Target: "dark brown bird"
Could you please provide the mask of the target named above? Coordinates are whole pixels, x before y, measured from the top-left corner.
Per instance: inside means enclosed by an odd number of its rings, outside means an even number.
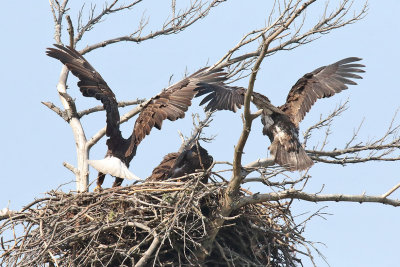
[[[159,165],[155,168],[150,176],[145,181],[163,181],[168,179],[173,178],[181,177],[185,175],[194,173],[198,170],[207,170],[212,165],[213,159],[204,148],[200,146],[199,142],[194,142],[190,148],[186,149],[182,152],[170,153],[165,156]],[[204,184],[208,182],[208,176],[206,176],[201,180]]]
[[[106,111],[106,135],[109,137],[107,141],[108,150],[105,159],[101,160],[92,160],[88,162],[99,172],[96,189],[100,189],[106,173],[116,177],[113,187],[121,185],[123,178],[132,179],[140,179],[128,170],[130,162],[135,155],[137,147],[140,143],[150,132],[153,126],[160,130],[163,122],[166,119],[173,121],[184,117],[187,110],[190,105],[193,98],[198,92],[194,89],[201,89],[202,86],[207,86],[211,88],[212,84],[221,83],[226,79],[225,74],[220,70],[210,70],[206,68],[201,69],[193,74],[175,84],[170,86],[152,98],[144,106],[135,122],[133,132],[129,138],[125,139],[122,135],[119,127],[120,119],[116,97],[110,88],[101,76],[79,52],[72,48],[59,45],[55,45],[56,48],[48,48],[46,52],[48,56],[58,59],[79,79],[78,86],[83,95],[87,97],[93,97],[101,101]]]
[[[352,79],[361,79],[362,77],[356,74],[365,71],[359,68],[366,67],[361,64],[353,63],[362,59],[355,57],[349,57],[327,66],[321,67],[305,75],[297,81],[295,85],[290,90],[285,104],[278,107],[273,106],[267,97],[259,93],[253,92],[252,97],[252,101],[258,109],[262,109],[261,120],[263,124],[263,134],[268,136],[271,142],[269,149],[276,163],[292,171],[307,169],[313,165],[313,161],[306,153],[299,141],[298,135],[299,131],[299,124],[310,109],[317,99],[329,97],[348,88],[347,85],[357,85]],[[199,92],[196,97],[208,94],[201,102],[200,105],[207,103],[205,110],[230,110],[234,112],[243,105],[246,89],[239,87],[231,87],[222,84],[210,87],[206,85],[197,89]]]

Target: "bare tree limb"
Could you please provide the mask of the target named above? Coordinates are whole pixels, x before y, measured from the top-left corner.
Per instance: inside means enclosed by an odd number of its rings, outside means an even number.
[[[275,39],[278,36],[285,30],[286,30],[293,21],[311,4],[316,0],[310,0],[305,3],[298,8],[297,7],[298,2],[294,7],[294,10],[289,19],[281,26],[273,32],[267,37],[263,37],[264,41],[261,47],[261,51],[259,57],[254,65],[253,70],[250,76],[249,83],[246,93],[244,103],[244,117],[245,121],[241,136],[235,149],[234,159],[233,164],[233,176],[227,188],[227,196],[237,195],[241,182],[244,178],[242,175],[241,157],[243,153],[243,149],[251,129],[251,122],[257,117],[250,113],[250,100],[252,95],[255,82],[258,71],[263,60],[268,51],[268,47]],[[233,200],[225,200],[230,204]]]
[[[400,147],[400,137],[399,133],[400,129],[400,125],[395,124],[395,121],[397,113],[396,112],[391,121],[389,126],[384,134],[376,140],[372,140],[351,145],[357,138],[360,131],[361,125],[355,130],[343,149],[335,149],[330,151],[324,150],[326,142],[325,140],[320,149],[306,150],[315,161],[327,163],[344,165],[350,163],[358,163],[370,161],[395,161],[400,160],[400,154],[396,155],[394,154]],[[305,141],[307,140],[311,130],[318,129],[331,126],[333,118],[341,114],[345,110],[340,107],[337,109],[326,118],[322,120],[308,129],[305,135]]]
[[[79,119],[83,116],[102,109],[97,107],[78,113],[75,106],[75,102],[67,93],[67,88],[66,83],[68,75],[68,69],[64,67],[57,87],[65,112],[50,103],[42,103],[59,115],[70,124],[73,132],[77,148],[78,160],[76,175],[77,185],[78,191],[87,190],[88,186],[88,167],[87,163],[89,152],[92,146],[105,135],[105,127],[96,134],[87,142],[83,128]],[[184,30],[209,14],[210,10],[225,1],[223,0],[213,0],[209,2],[204,2],[200,0],[196,0],[191,3],[187,9],[175,10],[176,8],[173,4],[173,17],[167,20],[159,30],[152,31],[146,35],[142,35],[147,22],[144,18],[141,20],[136,31],[125,36],[117,37],[95,44],[88,46],[81,51],[82,55],[97,48],[106,46],[110,44],[122,41],[142,42],[163,35],[167,35],[177,33]],[[89,18],[87,22],[83,23],[82,14],[84,9],[83,5],[78,17],[77,30],[75,34],[73,25],[69,15],[66,16],[68,0],[65,0],[60,4],[58,0],[49,0],[51,11],[53,16],[55,31],[54,36],[56,43],[62,45],[62,26],[64,15],[68,25],[69,41],[69,45],[73,47],[80,41],[85,33],[93,29],[95,25],[103,21],[107,15],[113,14],[130,9],[141,2],[143,0],[137,0],[122,4],[118,6],[119,0],[113,0],[110,4],[106,4],[100,13],[96,14],[96,5],[90,6]],[[121,117],[121,123],[127,121],[139,112],[142,108],[137,108]]]
[[[238,202],[235,208],[239,208],[251,204],[262,203],[268,201],[276,201],[284,199],[296,199],[303,200],[311,202],[324,202],[328,201],[335,202],[353,202],[364,203],[368,202],[375,203],[380,203],[390,205],[396,207],[400,206],[400,200],[389,199],[384,196],[378,196],[356,195],[332,194],[323,195],[317,194],[311,194],[296,190],[292,189],[294,190],[289,190],[275,193],[275,192],[263,194],[254,194],[250,196],[242,197]]]
[[[103,111],[104,109],[105,108],[101,105],[100,105],[89,109],[78,112],[78,117],[80,118],[86,115],[88,115],[95,112]],[[146,99],[135,99],[137,100],[128,101],[118,102],[118,107],[122,107],[121,108],[129,106],[134,105],[140,104],[146,101]]]
[[[137,30],[127,35],[113,38],[85,47],[84,49],[80,51],[83,55],[95,49],[123,41],[139,43],[148,40],[164,35],[169,35],[178,33],[184,30],[209,14],[210,10],[226,0],[213,0],[207,5],[200,0],[193,0],[191,3],[189,8],[175,14],[170,20],[166,21],[160,30],[153,31],[146,35],[142,35],[144,28],[147,23],[143,20],[140,22]],[[134,3],[122,7],[118,9],[112,9],[117,1],[115,1],[109,6],[103,9],[103,11],[98,16],[91,18],[86,25],[82,27],[77,37],[75,42],[79,41],[84,33],[92,28],[95,24],[99,22],[104,15],[116,12],[129,7],[129,8],[142,1],[140,0],[132,2]]]
[[[63,111],[58,107],[51,102],[42,102],[44,101],[40,102],[51,110],[53,111],[63,119],[64,119],[67,123],[69,119],[67,113],[64,111]]]
[[[151,99],[150,99],[143,102],[130,111],[121,116],[120,120],[120,124],[127,122],[128,120],[136,115],[141,111],[144,106],[146,106],[149,101],[151,101]],[[86,145],[89,150],[94,144],[95,144],[105,135],[106,131],[106,126],[100,130],[87,141]]]
[[[204,128],[208,127],[212,121],[212,114],[215,112],[207,112],[205,118],[202,120],[198,119],[198,123],[196,125],[195,120],[195,115],[193,118],[193,123],[194,129],[193,129],[190,137],[185,139],[186,138],[183,138],[183,142],[178,152],[179,153],[180,153],[186,149],[187,149],[190,144],[196,139],[200,139],[200,136]]]
[[[254,85],[259,68],[268,51],[269,46],[283,31],[287,29],[292,22],[311,4],[316,0],[311,0],[304,3],[298,8],[299,1],[294,6],[293,11],[287,20],[266,37],[262,34],[263,42],[261,45],[259,55],[252,69],[249,81],[249,85],[247,89],[244,101],[244,117],[243,128],[241,135],[235,148],[233,163],[233,175],[225,191],[223,200],[220,209],[219,216],[211,222],[211,225],[208,238],[203,243],[203,245],[206,249],[206,251],[210,251],[211,247],[220,228],[225,223],[224,217],[228,217],[234,209],[235,203],[238,199],[239,195],[238,194],[242,181],[245,177],[241,177],[242,171],[242,165],[241,161],[243,150],[250,132],[252,121],[262,113],[250,114],[250,99],[252,95]],[[204,252],[198,251],[198,255],[200,259],[204,259],[206,256]]]
[[[71,19],[69,15],[67,15],[66,18],[68,25],[69,41],[69,46],[74,48],[75,47],[74,36],[74,29]]]
[[[368,7],[366,2],[360,11],[355,12],[350,16],[350,11],[354,1],[350,0],[341,1],[337,9],[328,14],[328,7],[329,3],[325,3],[325,11],[320,20],[307,30],[303,30],[305,17],[304,16],[299,26],[287,27],[273,40],[279,43],[276,46],[269,48],[266,54],[268,56],[272,55],[279,51],[292,50],[302,45],[307,44],[317,39],[324,34],[326,34],[333,30],[346,26],[360,20],[367,14]],[[228,51],[217,63],[213,65],[213,68],[220,68],[232,66],[235,71],[231,70],[231,76],[238,75],[238,79],[249,76],[241,73],[247,69],[247,66],[251,66],[254,62],[254,59],[260,55],[261,50],[248,52],[244,54],[233,57],[233,55],[255,41],[260,40],[263,35],[271,35],[287,21],[296,11],[296,7],[302,3],[308,5],[316,1],[307,1],[297,0],[293,1],[285,2],[282,11],[280,8],[280,3],[274,5],[269,17],[267,26],[263,28],[251,31],[243,37],[235,47]],[[278,17],[274,20],[272,15],[278,9]],[[236,68],[233,64],[237,64]]]
[[[398,184],[389,190],[389,191],[382,195],[383,198],[386,198],[394,192],[399,188],[400,188],[400,183]]]
[[[114,0],[110,5],[106,5],[100,13],[96,16],[94,14],[95,10],[95,6],[91,8],[90,17],[88,21],[85,25],[82,25],[81,22],[78,24],[78,33],[75,39],[74,43],[76,43],[80,41],[85,33],[91,30],[97,23],[101,22],[102,18],[106,15],[118,12],[123,10],[132,8],[135,5],[141,2],[142,0],[133,1],[132,3],[120,6],[120,7],[114,9],[114,6],[117,4],[118,0]],[[79,21],[81,21],[80,17]],[[80,16],[81,17],[81,13]]]
[[[63,162],[63,166],[72,172],[73,174],[78,175],[78,171],[79,172],[77,168],[76,169],[73,165],[69,164],[71,163]]]

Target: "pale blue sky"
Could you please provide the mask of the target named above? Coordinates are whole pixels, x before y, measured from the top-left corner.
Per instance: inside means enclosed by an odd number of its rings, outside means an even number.
[[[53,44],[53,24],[48,1],[5,1],[0,12],[0,28],[2,33],[0,74],[2,85],[3,100],[0,106],[2,151],[0,158],[2,169],[0,176],[0,208],[7,206],[9,200],[11,209],[18,209],[46,192],[74,179],[73,175],[61,165],[64,160],[74,165],[76,154],[71,130],[69,125],[39,102],[50,101],[61,105],[55,88],[62,65],[55,60],[45,56],[45,48]],[[290,52],[280,52],[264,61],[254,89],[267,95],[275,105],[282,104],[290,88],[303,74],[323,65],[351,56],[362,57],[367,71],[358,85],[330,99],[319,101],[301,125],[300,132],[316,122],[320,114],[330,112],[338,103],[350,99],[350,108],[334,125],[329,148],[342,147],[364,117],[365,121],[360,134],[360,141],[382,135],[400,104],[398,86],[400,27],[397,13],[400,8],[398,0],[371,1],[367,17],[358,23],[335,31],[309,44]],[[151,97],[167,85],[171,74],[177,82],[183,75],[186,68],[191,72],[217,60],[247,32],[264,24],[268,10],[265,1],[242,1],[234,0],[220,5],[207,18],[178,35],[166,36],[139,44],[123,43],[94,51],[86,56],[107,82],[120,100]],[[331,214],[326,220],[315,218],[308,226],[305,235],[308,239],[325,243],[327,247],[319,245],[331,266],[398,266],[399,209],[378,204],[323,203],[319,204],[298,202],[293,213],[314,212],[324,206],[328,206],[324,211]],[[344,167],[317,164],[309,171],[313,177],[305,191],[315,193],[324,185],[324,193],[369,194],[382,194],[400,181],[399,162],[391,163],[368,163]],[[130,168],[136,174],[145,179],[166,153],[177,151],[180,144],[177,129],[188,135],[192,125],[190,112],[201,112],[200,108],[191,108],[185,119],[173,123],[165,121],[162,131],[155,130],[141,144]],[[204,145],[216,160],[230,160],[241,128],[241,120],[237,114],[221,112],[216,115],[212,126],[204,133],[217,136],[214,143]],[[143,10],[108,19],[84,38],[77,48],[125,33],[136,26]],[[245,150],[244,163],[266,156],[269,141],[261,133],[260,123],[256,122]],[[83,119],[87,138],[104,126],[104,112]],[[76,79],[69,79],[70,94],[77,98],[78,110],[100,104],[92,99],[83,99],[76,87]],[[159,3],[146,6],[146,14],[150,16],[152,26],[165,19]],[[91,159],[102,159],[106,149],[104,140],[91,150]],[[74,22],[81,1],[71,1],[71,16]],[[130,135],[134,121],[123,126],[124,136]],[[310,10],[308,17],[318,16],[319,10]],[[324,266],[322,259],[315,254],[317,265]],[[104,187],[111,186],[112,178],[107,177]],[[62,188],[66,191],[74,188],[74,182]],[[90,177],[91,181],[95,180],[96,173],[92,169]],[[314,144],[320,139],[316,135]],[[244,80],[239,85],[247,85]],[[394,195],[397,199],[400,193]]]

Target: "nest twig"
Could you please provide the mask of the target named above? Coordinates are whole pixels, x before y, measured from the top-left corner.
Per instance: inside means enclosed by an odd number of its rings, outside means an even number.
[[[210,226],[209,221],[218,215],[219,201],[225,189],[225,183],[201,184],[201,175],[193,175],[193,179],[183,182],[148,182],[138,185],[108,189],[98,193],[86,193],[76,194],[52,191],[44,198],[38,199],[20,212],[14,213],[2,223],[0,230],[1,237],[0,266],[199,266],[293,266],[300,262],[296,257],[296,249],[297,241],[300,236],[285,205],[272,203],[250,205],[234,212],[219,232],[212,250],[205,262],[199,262],[197,256],[202,250],[201,243],[207,236],[207,230]]]

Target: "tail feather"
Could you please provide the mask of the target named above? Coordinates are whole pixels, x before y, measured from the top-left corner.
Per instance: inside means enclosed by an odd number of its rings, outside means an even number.
[[[271,145],[270,150],[271,153],[274,157],[274,161],[281,166],[291,171],[302,170],[308,169],[314,164],[312,160],[306,153],[302,146],[299,144],[295,150],[287,150],[284,145],[279,142],[275,142]]]
[[[115,177],[132,180],[143,180],[131,172],[129,170],[125,164],[119,159],[115,157],[111,156],[112,157],[107,157],[101,160],[90,160],[88,161],[89,165],[90,165],[98,171],[105,174],[109,174]]]

